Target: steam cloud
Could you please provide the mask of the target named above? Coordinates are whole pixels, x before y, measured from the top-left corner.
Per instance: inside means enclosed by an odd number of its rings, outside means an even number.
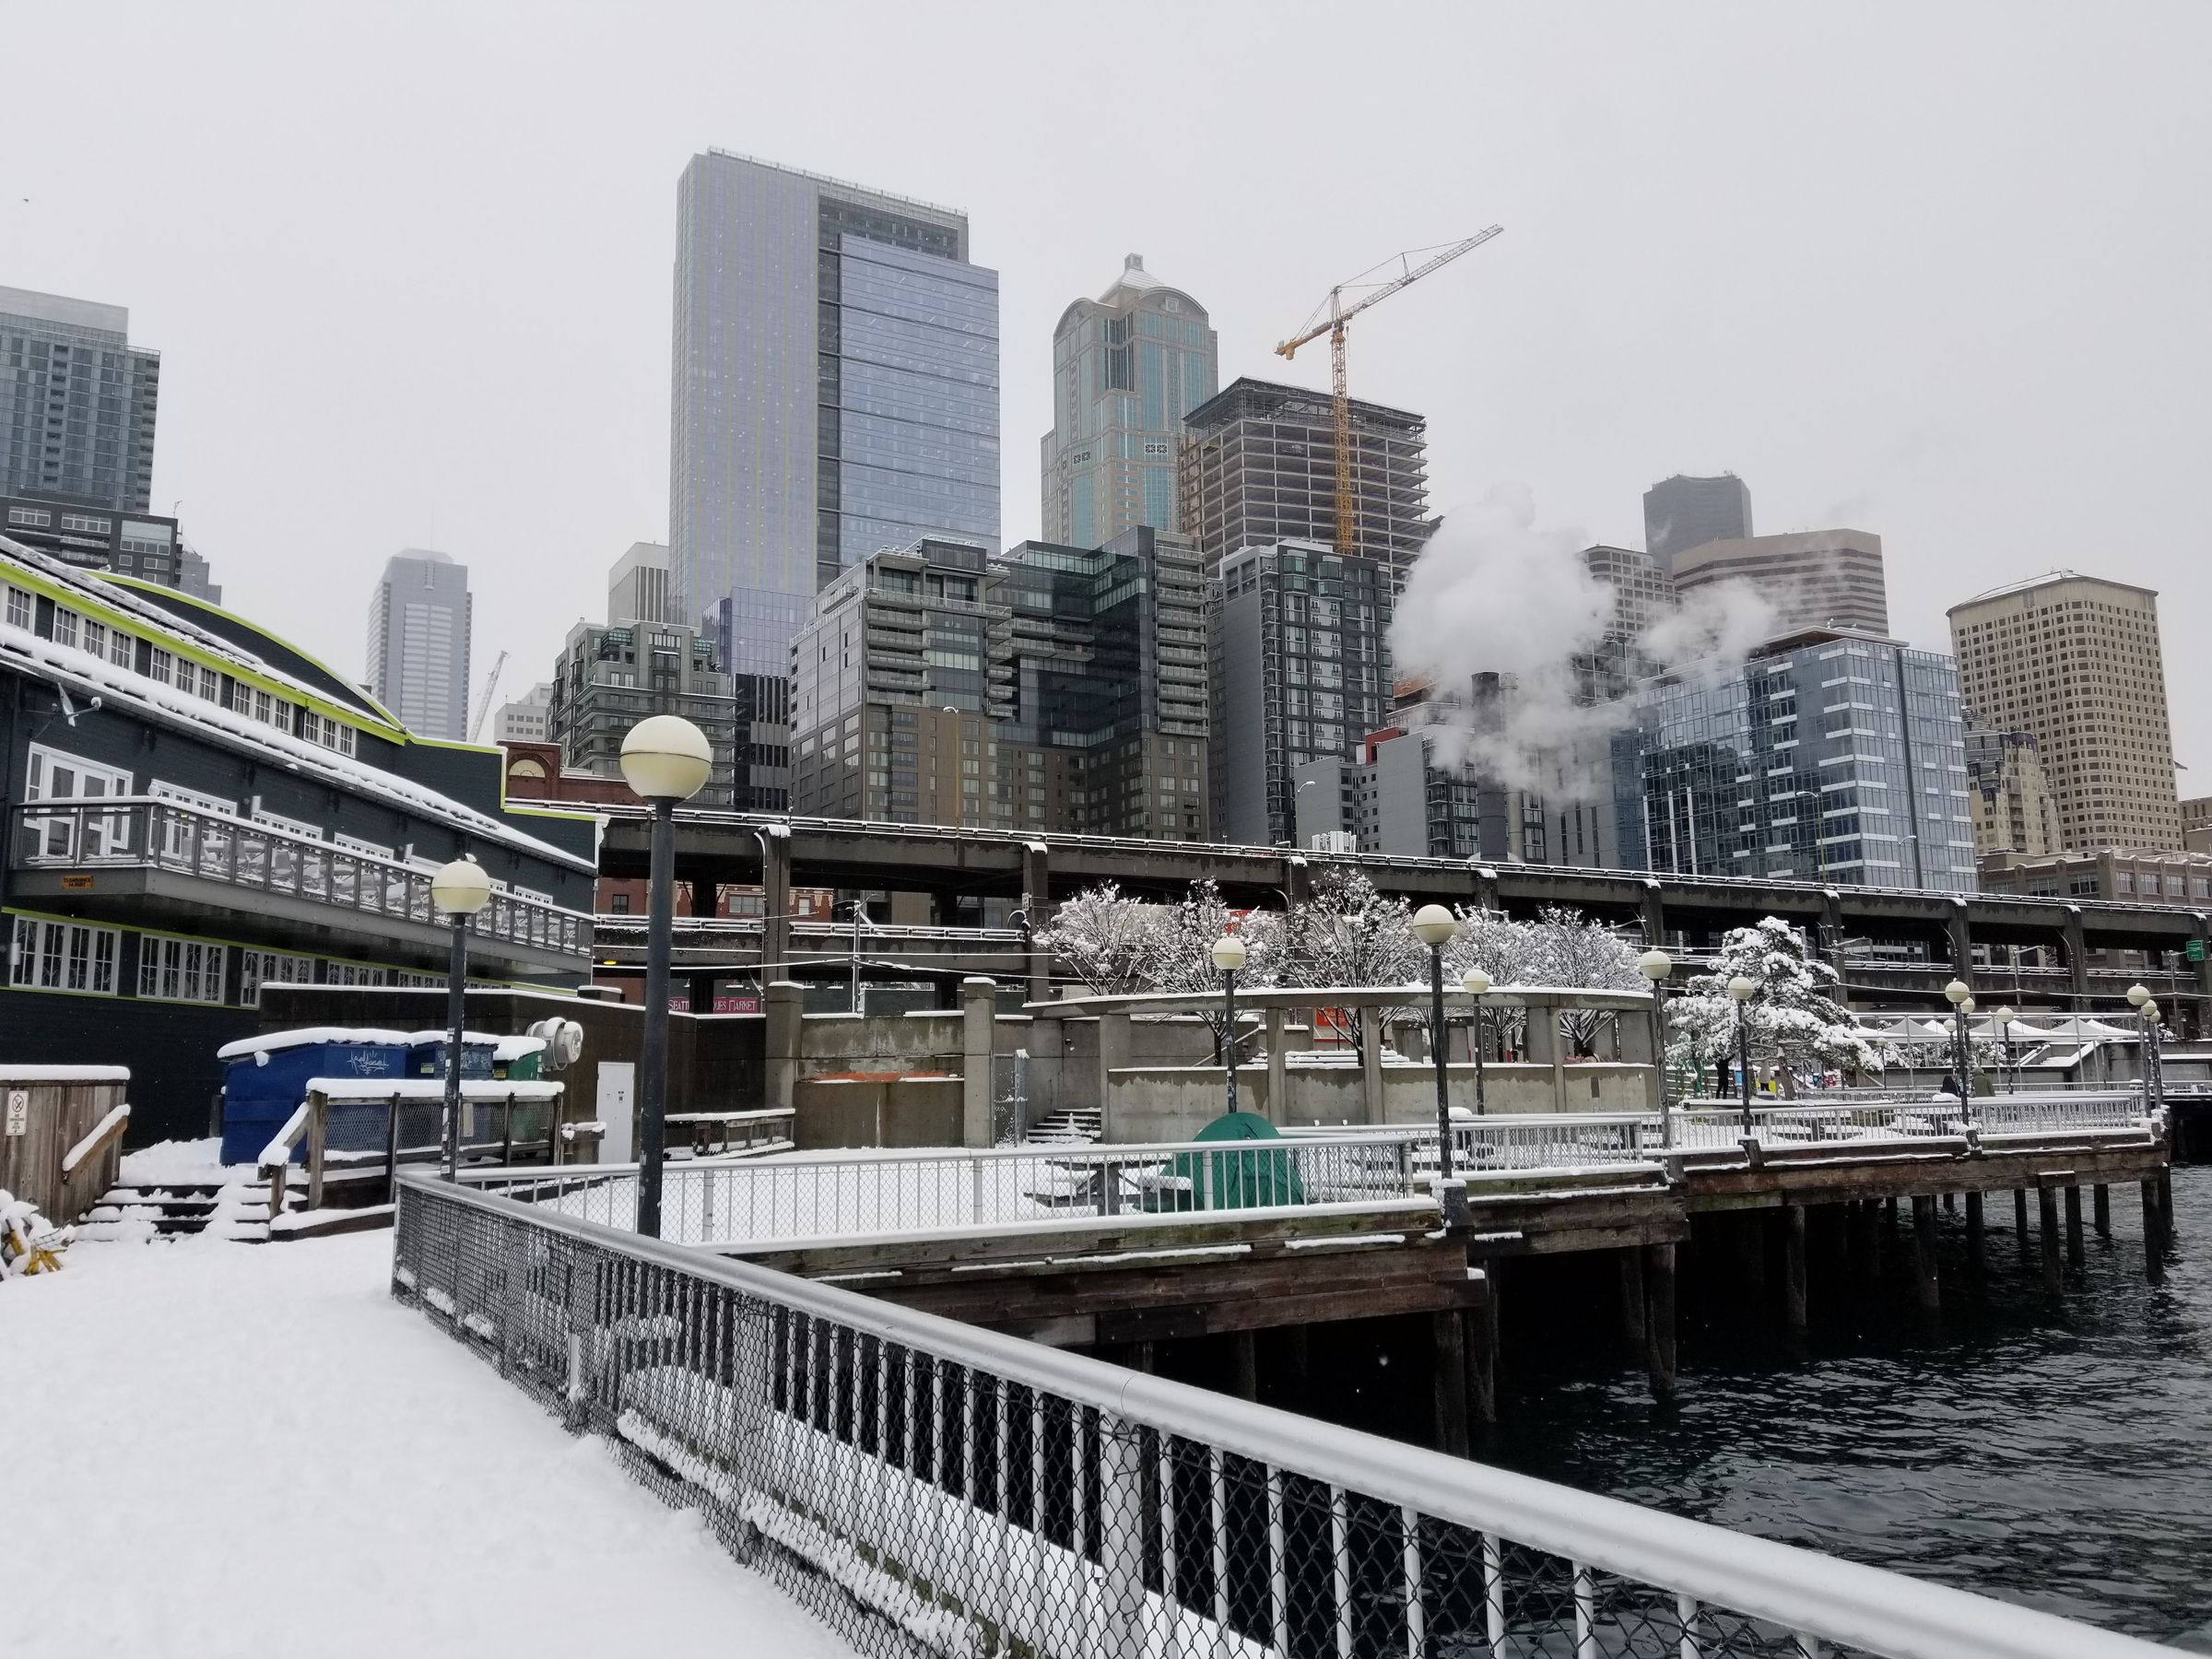
[[[1589,542],[1577,529],[1538,529],[1532,494],[1524,485],[1495,486],[1474,508],[1451,512],[1415,565],[1394,612],[1390,642],[1398,674],[1429,677],[1446,704],[1443,724],[1430,729],[1442,762],[1472,761],[1478,772],[1507,786],[1587,799],[1596,794],[1609,735],[1630,722],[1630,704],[1587,700],[1575,661],[1596,653],[1615,616],[1612,590],[1586,570],[1578,554]],[[1695,590],[1677,611],[1655,618],[1631,644],[1644,658],[1670,665],[1745,653],[1773,632],[1774,607],[1747,583],[1724,583]],[[1493,701],[1466,702],[1473,677],[1487,672],[1508,677],[1511,686]]]

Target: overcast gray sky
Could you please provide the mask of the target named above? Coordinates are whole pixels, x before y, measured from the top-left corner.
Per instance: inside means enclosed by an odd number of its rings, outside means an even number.
[[[1847,523],[1885,537],[1894,627],[1916,642],[1947,650],[1944,607],[1985,588],[2062,565],[2159,588],[2183,794],[2212,793],[2212,665],[2201,636],[2212,594],[2205,501],[2212,284],[2212,7],[2202,4],[1449,6],[863,5],[113,5],[0,0],[0,282],[129,306],[134,337],[165,354],[156,490],[214,564],[231,603],[359,675],[367,594],[384,557],[408,544],[441,547],[472,567],[479,668],[513,651],[502,696],[547,675],[567,625],[603,607],[605,569],[630,541],[666,535],[670,287],[677,178],[691,153],[716,145],[964,208],[978,260],[1002,272],[1006,538],[1033,535],[1053,323],[1070,298],[1101,289],[1130,250],[1212,310],[1223,370],[1326,383],[1325,352],[1286,367],[1268,351],[1334,283],[1394,253],[1503,222],[1507,234],[1355,326],[1354,392],[1429,415],[1434,503],[1447,511],[1502,480],[1527,484],[1542,524],[1641,546],[1641,491],[1670,471],[1737,471],[1764,532]]]

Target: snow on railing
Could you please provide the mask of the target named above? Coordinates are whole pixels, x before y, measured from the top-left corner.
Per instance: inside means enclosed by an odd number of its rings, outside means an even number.
[[[1019,1652],[1097,1659],[1288,1659],[1289,1654],[1547,1654],[1649,1659],[1846,1653],[1882,1659],[2132,1659],[2166,1650],[2041,1613],[1294,1415],[764,1269],[409,1173],[400,1181],[392,1288],[568,1424],[622,1444],[625,1468],[673,1503],[701,1510],[708,1535],[804,1602],[865,1658]]]
[[[131,1107],[125,1103],[115,1106],[83,1137],[65,1154],[59,1167],[64,1179],[71,1175],[88,1159],[97,1155],[112,1140],[121,1134],[131,1114]]]

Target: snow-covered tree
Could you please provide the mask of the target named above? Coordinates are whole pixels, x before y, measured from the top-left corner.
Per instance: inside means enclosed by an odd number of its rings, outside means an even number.
[[[1210,957],[1215,943],[1226,933],[1236,933],[1247,946],[1247,962],[1237,977],[1241,990],[1275,984],[1282,952],[1282,919],[1262,911],[1239,914],[1229,908],[1212,881],[1192,883],[1183,900],[1171,905],[1127,898],[1110,881],[1064,902],[1036,939],[1093,994],[1110,995],[1153,993],[1206,995],[1221,991],[1222,980]],[[1218,1011],[1204,1013],[1218,1045],[1224,1035],[1224,1020]]]
[[[1160,907],[1124,896],[1111,880],[1061,903],[1047,925],[1035,934],[1035,945],[1049,952],[1094,994],[1116,995],[1150,988],[1142,978],[1152,956],[1161,921]]]
[[[1607,928],[1569,906],[1542,908],[1535,923],[1517,922],[1497,912],[1461,908],[1462,933],[1446,950],[1447,973],[1454,981],[1477,965],[1497,983],[1591,989],[1644,989],[1646,982],[1636,967],[1636,953]],[[1564,1010],[1560,1018],[1570,1053],[1587,1057],[1594,1052],[1596,1038],[1611,1016],[1593,1010]],[[1509,1037],[1524,1025],[1523,1015],[1494,1010],[1491,1020]]]
[[[1889,1057],[1888,1045],[1870,1037],[1835,995],[1841,978],[1830,965],[1810,956],[1801,936],[1783,920],[1769,916],[1754,926],[1731,930],[1724,937],[1712,971],[1691,979],[1684,994],[1670,1000],[1667,1010],[1668,1063],[1677,1068],[1725,1067],[1736,1053],[1736,1004],[1726,987],[1735,976],[1747,976],[1761,988],[1743,1007],[1749,1049],[1755,1061],[1778,1062],[1791,1073],[1837,1068],[1846,1072],[1880,1072]]]
[[[1334,866],[1319,877],[1309,899],[1291,912],[1285,930],[1283,983],[1300,986],[1362,988],[1427,983],[1427,951],[1411,932],[1411,909],[1403,898],[1384,898],[1361,870]]]

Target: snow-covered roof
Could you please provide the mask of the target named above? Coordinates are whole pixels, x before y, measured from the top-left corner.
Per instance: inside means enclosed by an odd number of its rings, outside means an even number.
[[[263,1053],[273,1053],[296,1047],[325,1043],[364,1044],[406,1046],[411,1040],[405,1034],[387,1029],[320,1026],[256,1035],[222,1045],[216,1053],[218,1059],[229,1060]]]
[[[356,792],[390,798],[465,831],[584,873],[596,874],[596,862],[562,850],[418,783],[261,724],[245,715],[14,626],[0,621],[0,663],[12,662],[51,677],[65,679],[106,700],[117,700],[175,724],[214,729],[229,739],[276,756],[292,771],[312,773]]]
[[[547,1045],[544,1039],[524,1035],[493,1034],[465,1030],[463,1034],[463,1045],[489,1045],[494,1049],[494,1061],[511,1061],[543,1052]],[[445,1042],[449,1033],[445,1029],[432,1029],[409,1033],[402,1040],[411,1045]]]

